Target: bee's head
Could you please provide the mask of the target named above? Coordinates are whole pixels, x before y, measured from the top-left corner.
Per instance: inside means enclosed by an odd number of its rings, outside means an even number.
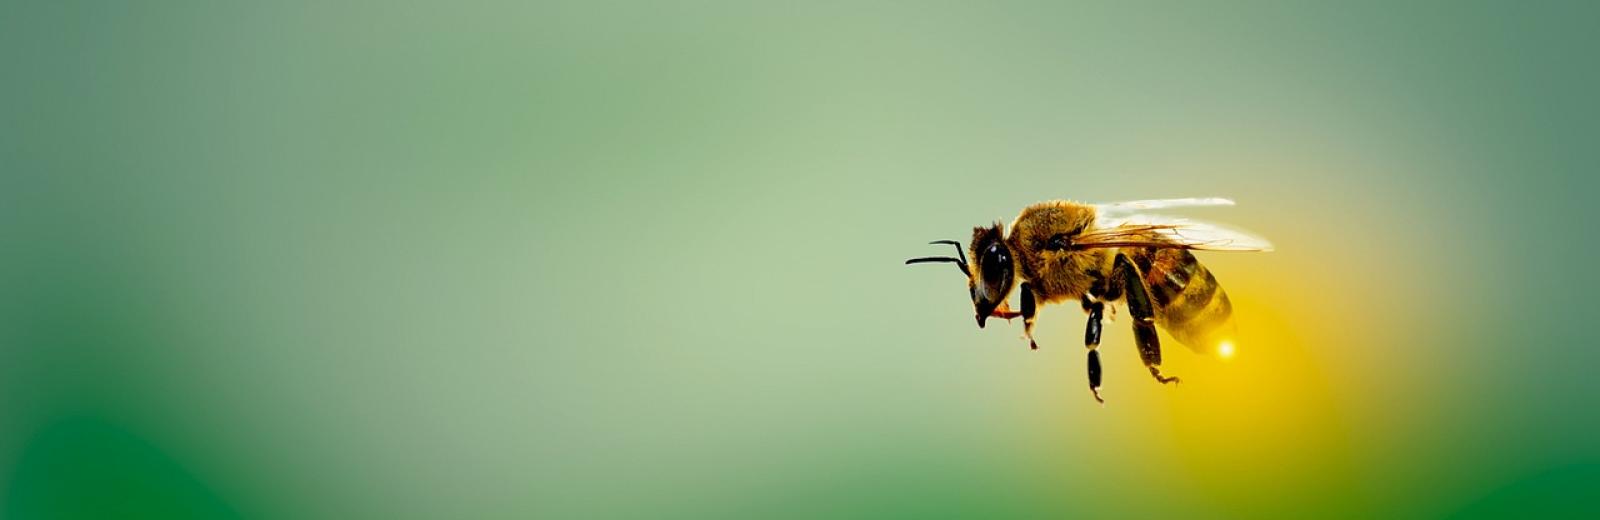
[[[987,318],[1005,301],[1015,281],[1014,259],[1004,241],[1001,226],[997,224],[989,228],[974,228],[971,255],[977,260],[976,270],[970,267],[958,241],[950,240],[938,240],[930,243],[954,245],[957,249],[958,257],[927,257],[908,259],[905,264],[936,262],[955,263],[968,280],[969,291],[975,308],[977,321],[980,328],[984,326]]]
[[[1002,229],[998,223],[988,228],[974,228],[971,252],[977,266],[969,272],[969,287],[976,314],[976,320],[981,329],[984,325],[986,320],[994,310],[1005,302],[1015,282],[1015,261],[1004,240]]]

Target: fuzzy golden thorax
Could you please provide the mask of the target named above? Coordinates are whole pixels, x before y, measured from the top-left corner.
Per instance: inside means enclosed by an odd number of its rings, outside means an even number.
[[[1093,228],[1097,215],[1096,209],[1091,205],[1068,201],[1057,200],[1038,203],[1023,209],[1012,225],[1007,240],[1020,271],[1019,276],[1028,282],[1036,300],[1042,304],[1078,299],[1103,283],[1106,275],[1110,270],[1115,251],[1110,249],[1074,250],[1061,245],[1070,243],[1073,237]]]

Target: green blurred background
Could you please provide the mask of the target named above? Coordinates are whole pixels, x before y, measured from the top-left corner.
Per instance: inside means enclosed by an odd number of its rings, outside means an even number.
[[[1591,3],[1064,4],[1060,3],[620,3],[30,2],[0,2],[0,493],[3,517],[537,517],[552,518],[1110,517],[1596,516],[1600,469],[1595,292],[1594,176],[1600,130],[1599,10]],[[1203,358],[1168,340],[1166,371],[1185,378],[1179,388],[1157,386],[1141,369],[1123,318],[1107,325],[1107,407],[1084,390],[1081,311],[1069,305],[1042,312],[1039,352],[1026,349],[1018,322],[977,330],[955,268],[900,265],[904,258],[946,252],[930,245],[1052,197],[1100,201],[1186,196],[1232,196],[1240,206],[1191,212],[1269,236],[1276,253],[1201,255],[1232,295],[1244,334],[1238,357]]]

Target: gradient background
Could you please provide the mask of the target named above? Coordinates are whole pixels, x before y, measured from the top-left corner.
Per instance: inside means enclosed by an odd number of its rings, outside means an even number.
[[[1600,73],[1593,6],[1370,3],[1096,6],[1041,3],[422,3],[26,2],[0,5],[0,513],[9,518],[95,516],[698,518],[879,517],[1596,516],[1600,482],[1594,228]],[[1041,199],[1113,200],[1215,195],[1234,197],[1240,206],[1191,212],[1271,237],[1276,253],[1201,255],[1231,293],[1245,338],[1235,359],[1200,357],[1168,341],[1166,372],[1184,377],[1181,388],[1157,386],[1139,366],[1124,316],[1107,326],[1107,408],[1084,390],[1081,311],[1071,306],[1043,310],[1036,352],[1019,340],[1020,322],[977,330],[955,268],[900,265],[907,257],[946,252],[924,242],[957,237]]]

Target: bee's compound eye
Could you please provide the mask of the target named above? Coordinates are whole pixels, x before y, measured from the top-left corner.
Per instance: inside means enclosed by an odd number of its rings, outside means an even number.
[[[1005,250],[997,243],[989,246],[984,250],[983,255],[982,267],[983,275],[986,280],[994,281],[1003,278],[1005,274],[1010,268],[1010,261],[1009,256]]]

